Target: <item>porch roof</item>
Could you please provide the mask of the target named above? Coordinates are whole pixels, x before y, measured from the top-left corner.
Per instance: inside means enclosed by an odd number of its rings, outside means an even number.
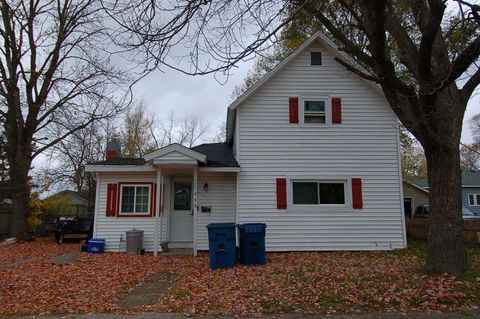
[[[233,147],[227,143],[206,143],[190,148],[189,150],[205,155],[206,159],[205,163],[199,162],[199,166],[204,167],[240,167],[233,154]],[[116,158],[114,159],[106,160],[89,163],[88,166],[105,165],[130,165],[139,166],[144,165],[148,162],[143,158]]]

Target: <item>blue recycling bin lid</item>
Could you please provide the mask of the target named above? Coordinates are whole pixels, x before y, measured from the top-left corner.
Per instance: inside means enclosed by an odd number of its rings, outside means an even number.
[[[105,239],[101,238],[92,238],[87,242],[92,243],[105,243]]]
[[[234,223],[211,223],[206,226],[207,229],[212,229],[229,228],[235,228],[236,224]]]
[[[266,228],[266,224],[264,223],[247,223],[243,224],[239,224],[238,227],[240,230],[246,233],[259,233],[264,232]]]

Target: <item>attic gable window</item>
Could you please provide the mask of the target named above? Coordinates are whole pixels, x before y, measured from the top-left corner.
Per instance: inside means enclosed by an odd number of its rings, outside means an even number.
[[[325,124],[327,116],[326,109],[326,100],[304,100],[304,123]]]
[[[322,65],[322,53],[320,52],[311,52],[311,65]]]

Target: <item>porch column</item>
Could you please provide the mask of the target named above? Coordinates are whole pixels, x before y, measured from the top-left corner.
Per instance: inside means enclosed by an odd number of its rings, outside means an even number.
[[[197,257],[197,211],[198,213],[197,204],[197,189],[198,171],[198,167],[199,166],[195,165],[193,171],[193,223],[193,255]]]
[[[157,172],[156,181],[157,185],[156,189],[155,214],[155,219],[154,240],[154,254],[156,257],[158,253],[158,249],[161,233],[161,229],[158,228],[160,227],[161,228],[160,219],[160,210],[162,198],[161,196],[162,192],[161,187],[162,189],[162,175],[161,168],[157,166]]]

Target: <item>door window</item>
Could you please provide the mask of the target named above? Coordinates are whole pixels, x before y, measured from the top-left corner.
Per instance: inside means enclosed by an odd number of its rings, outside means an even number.
[[[177,211],[181,211],[190,210],[191,208],[191,183],[189,182],[175,182],[174,185],[174,210]]]

